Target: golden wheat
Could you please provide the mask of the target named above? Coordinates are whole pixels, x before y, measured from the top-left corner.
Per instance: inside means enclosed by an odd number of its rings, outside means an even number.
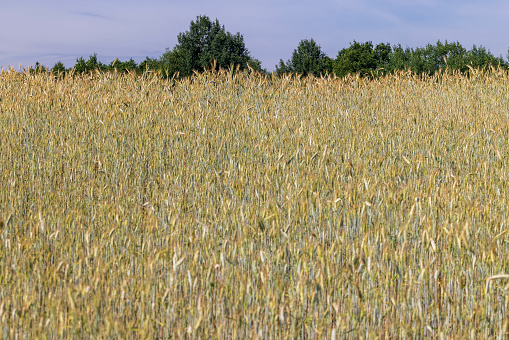
[[[509,75],[497,69],[467,77],[451,73],[424,79],[405,73],[373,80],[320,78],[269,77],[246,73],[210,72],[179,81],[162,79],[157,75],[94,74],[61,78],[4,70],[0,75],[0,221],[0,337],[5,338],[69,338],[87,336],[95,338],[325,338],[502,337],[507,328],[509,254],[508,243]]]

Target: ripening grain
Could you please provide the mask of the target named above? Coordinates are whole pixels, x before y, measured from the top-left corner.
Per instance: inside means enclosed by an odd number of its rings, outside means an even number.
[[[404,73],[372,81],[360,79],[269,78],[247,73],[206,73],[182,81],[162,80],[157,76],[97,74],[56,79],[48,75],[3,71],[0,76],[0,337],[5,338],[180,338],[352,338],[486,338],[502,336],[507,331],[509,287],[509,234],[508,222],[509,190],[509,77],[506,72],[493,70],[468,77],[453,74],[423,79]]]

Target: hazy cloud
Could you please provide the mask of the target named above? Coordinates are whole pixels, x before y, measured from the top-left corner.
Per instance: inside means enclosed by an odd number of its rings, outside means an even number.
[[[76,14],[91,17],[93,17],[106,19],[109,18],[105,16],[100,14],[95,13],[85,12],[77,11]]]

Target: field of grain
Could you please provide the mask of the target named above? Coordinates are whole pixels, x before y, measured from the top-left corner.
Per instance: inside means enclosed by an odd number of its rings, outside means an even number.
[[[145,75],[95,74],[62,78],[3,70],[0,81],[0,338],[221,338],[306,338],[310,339],[377,338],[502,338],[508,327],[509,278],[509,234],[509,75],[503,71],[473,72],[470,77],[452,74],[423,79],[404,73],[375,80],[354,79],[273,78],[244,73],[206,73],[180,81]]]

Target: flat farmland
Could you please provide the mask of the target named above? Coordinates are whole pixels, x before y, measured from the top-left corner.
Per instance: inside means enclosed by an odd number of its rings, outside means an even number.
[[[0,75],[0,337],[5,338],[249,338],[368,339],[385,338],[496,338],[508,332],[509,272],[509,74],[502,70],[472,71],[468,77],[450,73],[424,78],[405,73],[373,79],[272,77],[246,73],[206,72],[184,80],[161,79],[159,75],[100,73],[61,76],[4,70]]]

